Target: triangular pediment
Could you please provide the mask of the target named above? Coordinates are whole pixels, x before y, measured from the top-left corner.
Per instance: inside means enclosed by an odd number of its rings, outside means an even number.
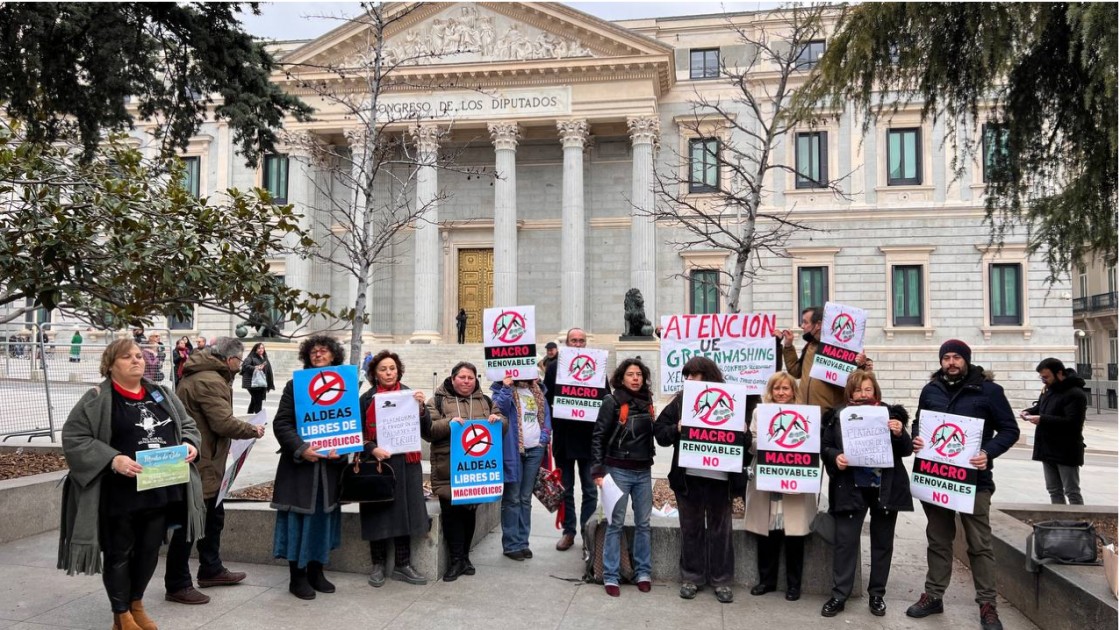
[[[452,66],[462,64],[556,61],[568,59],[598,59],[672,54],[672,49],[664,44],[557,3],[426,3],[390,5],[386,14],[392,24],[385,29],[384,61],[405,66]],[[371,26],[354,21],[338,28],[284,56],[285,64],[342,67],[356,67],[369,58]]]

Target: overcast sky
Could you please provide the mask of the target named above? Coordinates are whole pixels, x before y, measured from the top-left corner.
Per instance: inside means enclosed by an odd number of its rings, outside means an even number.
[[[242,20],[248,32],[260,38],[282,40],[315,38],[338,26],[342,23],[329,17],[344,17],[355,14],[360,8],[357,2],[261,2],[261,16],[245,15]],[[779,3],[771,2],[642,2],[571,2],[565,3],[579,10],[610,21],[652,17],[747,11],[774,8]]]

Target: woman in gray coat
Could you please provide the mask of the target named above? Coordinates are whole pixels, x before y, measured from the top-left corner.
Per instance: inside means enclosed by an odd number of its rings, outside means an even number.
[[[101,357],[100,374],[107,378],[84,395],[70,413],[62,430],[63,450],[70,470],[64,488],[57,567],[70,573],[102,574],[114,617],[114,628],[125,630],[153,630],[157,627],[144,610],[142,598],[157,565],[159,548],[170,525],[185,527],[188,540],[195,540],[203,532],[204,510],[201,479],[193,464],[202,440],[195,424],[171,389],[144,379],[145,360],[142,350],[131,338],[111,342]],[[137,461],[136,451],[184,445],[188,447],[189,483],[137,491],[137,476],[144,469]]]

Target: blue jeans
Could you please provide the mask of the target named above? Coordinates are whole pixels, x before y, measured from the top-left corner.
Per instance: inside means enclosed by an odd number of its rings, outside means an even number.
[[[567,459],[556,457],[556,467],[561,470],[564,492],[563,496],[564,504],[563,534],[575,535],[594,514],[598,503],[598,489],[591,475],[592,464],[590,459]],[[582,496],[578,524],[574,496],[576,469],[577,463],[579,468],[579,478]]]
[[[635,525],[635,533],[633,543],[633,556],[636,581],[649,580],[652,572],[650,519],[652,510],[652,482],[650,469],[632,470],[608,467],[607,471],[621,491],[622,496],[614,508],[606,534],[604,545],[604,567],[603,578],[604,584],[619,584],[620,548],[621,533],[625,517],[628,496],[633,506]]]
[[[520,456],[521,464],[521,477],[519,481],[511,483],[505,483],[501,506],[502,545],[505,553],[519,551],[529,547],[529,541],[533,492],[536,476],[545,452],[544,447],[527,448]]]

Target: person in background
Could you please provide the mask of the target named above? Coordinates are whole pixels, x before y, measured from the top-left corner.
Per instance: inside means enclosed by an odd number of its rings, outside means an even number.
[[[1079,505],[1084,503],[1080,488],[1079,468],[1084,464],[1085,446],[1083,432],[1088,401],[1084,391],[1085,380],[1072,369],[1068,370],[1058,358],[1046,358],[1035,368],[1046,388],[1037,403],[1020,414],[1022,419],[1036,425],[1032,459],[1042,463],[1046,488],[1053,504],[1065,504],[1068,498],[1069,504]]]
[[[756,479],[752,478],[747,488],[745,523],[746,529],[756,535],[759,581],[750,591],[751,595],[760,596],[777,590],[780,557],[784,548],[785,556],[786,579],[785,600],[792,601],[800,600],[805,541],[817,512],[818,495],[809,493],[789,494],[759,490]],[[795,404],[798,394],[797,380],[787,372],[777,372],[767,381],[763,403]],[[753,436],[769,428],[760,426],[757,411],[752,414],[750,429]],[[757,454],[757,440],[751,440],[750,449],[752,454]],[[819,430],[818,426],[809,430]]]
[[[369,366],[373,359],[373,355],[371,351],[366,351],[363,357],[361,368],[362,373],[369,373]]]
[[[205,350],[207,343],[206,337],[199,335],[196,340],[196,344],[192,350],[192,354],[194,352]]]
[[[805,344],[799,357],[793,347],[793,332],[784,329],[781,334],[783,360],[789,374],[800,379],[798,403],[820,406],[822,415],[844,403],[844,388],[812,377],[811,372],[816,353],[820,347],[824,313],[824,308],[820,306],[805,308],[801,314],[801,327]],[[857,368],[869,371],[873,369],[873,362],[861,352],[856,357]]]
[[[510,375],[491,385],[494,403],[508,422],[503,441],[504,492],[501,502],[502,553],[511,560],[520,561],[534,557],[529,545],[533,491],[537,475],[550,441],[552,424],[549,407],[536,379],[514,381]]]
[[[457,343],[461,345],[465,343],[465,336],[468,317],[464,308],[460,308],[459,312],[456,317],[457,333]]]
[[[540,359],[537,365],[539,374],[542,382],[548,369],[548,367],[556,361],[558,357],[558,345],[554,342],[550,341],[545,346],[546,352],[545,356]]]
[[[268,392],[274,390],[274,379],[272,366],[267,354],[264,343],[257,342],[251,349],[248,356],[242,365],[240,371],[242,388],[250,392],[251,399],[247,410],[248,414],[257,414],[263,407],[263,403]],[[259,384],[261,377],[256,374],[263,374],[264,385]],[[254,377],[258,382],[254,385]]]
[[[176,385],[182,377],[183,369],[187,360],[192,353],[192,349],[189,337],[183,336],[176,343],[172,356],[174,380]]]
[[[80,362],[81,358],[81,346],[83,342],[83,338],[79,330],[76,329],[71,339],[71,347],[69,355],[69,362]]]
[[[85,393],[72,409],[62,429],[62,443],[69,470],[64,486],[57,567],[72,575],[79,573],[91,575],[101,572],[114,619],[115,630],[156,630],[157,626],[144,609],[143,596],[158,564],[159,550],[169,527],[180,527],[189,541],[203,535],[205,512],[200,474],[194,465],[202,440],[194,421],[171,389],[144,379],[144,357],[138,345],[131,338],[112,341],[101,355],[100,374],[106,379]],[[137,461],[137,452],[180,445],[188,447],[189,483],[137,491],[137,477],[144,469]]]

